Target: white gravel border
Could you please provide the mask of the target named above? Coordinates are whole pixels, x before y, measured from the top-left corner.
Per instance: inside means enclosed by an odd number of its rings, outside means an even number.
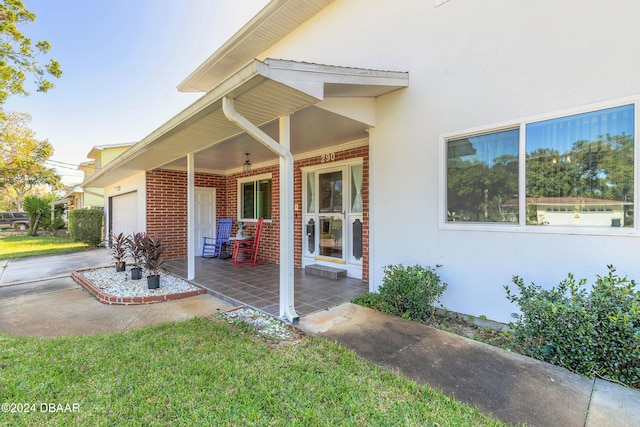
[[[240,321],[252,325],[257,335],[273,339],[284,341],[295,339],[295,335],[291,330],[289,325],[281,320],[272,316],[250,308],[239,308],[216,314],[216,317],[226,320],[230,324]]]
[[[187,292],[202,289],[191,284],[185,280],[174,275],[163,271],[160,274],[160,287],[156,289],[148,289],[145,271],[141,280],[131,280],[130,267],[127,267],[125,272],[117,272],[114,266],[101,268],[81,271],[77,272],[84,277],[105,294],[120,297],[146,297]]]
[[[114,266],[86,270],[77,272],[105,294],[117,297],[146,297],[187,292],[202,289],[181,278],[166,272],[161,272],[160,285],[159,289],[148,289],[146,275],[143,271],[143,278],[139,280],[131,280],[130,266],[123,272],[117,272]],[[283,341],[291,340],[297,337],[291,330],[288,324],[277,318],[254,309],[248,308],[240,308],[216,314],[217,317],[232,324],[239,321],[247,323],[253,326],[257,335]]]

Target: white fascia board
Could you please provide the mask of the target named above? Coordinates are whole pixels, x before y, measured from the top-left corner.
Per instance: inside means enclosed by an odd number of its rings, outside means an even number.
[[[305,85],[309,85],[317,91],[326,84],[341,85],[370,86],[384,88],[393,88],[397,89],[407,87],[409,83],[409,72],[387,71],[318,64],[285,60],[269,59],[263,61],[266,68],[264,75],[270,79],[277,81],[295,88],[300,87],[303,92]],[[321,96],[315,96],[319,99],[324,99],[324,90]]]
[[[163,137],[173,133],[186,126],[191,122],[196,120],[203,115],[207,114],[214,110],[221,108],[223,96],[230,94],[230,96],[237,96],[241,87],[246,91],[262,82],[265,78],[259,78],[252,84],[242,85],[260,76],[261,63],[253,60],[213,89],[193,103],[132,147],[126,152],[126,156],[120,156],[105,166],[82,185],[89,186],[102,187],[120,179],[118,178],[110,178],[111,173],[133,159],[142,155],[152,149],[161,142]]]

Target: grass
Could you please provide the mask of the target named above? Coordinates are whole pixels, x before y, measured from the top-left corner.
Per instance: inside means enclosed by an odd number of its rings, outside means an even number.
[[[39,255],[49,255],[66,253],[79,251],[87,247],[87,244],[76,241],[69,237],[63,237],[47,235],[37,236],[29,236],[22,234],[17,235],[0,236],[0,259],[5,259],[20,258]]]
[[[441,426],[498,426],[502,424],[463,404],[459,403],[439,392],[366,362],[350,350],[322,339],[305,337],[294,345],[275,347],[226,323],[197,318],[189,320],[113,334],[64,337],[50,339],[17,337],[0,334],[0,394],[2,402],[35,404],[35,413],[0,413],[0,425],[5,426],[139,426],[196,426],[207,425],[308,426],[341,425],[354,426],[424,425]],[[63,413],[40,412],[41,402],[50,403],[59,408],[78,408],[80,411]]]

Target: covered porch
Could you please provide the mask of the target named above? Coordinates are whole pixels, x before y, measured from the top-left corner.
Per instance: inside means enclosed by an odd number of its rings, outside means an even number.
[[[205,237],[214,236],[216,220],[229,218],[250,226],[262,217],[268,225],[264,233],[263,258],[275,264],[267,267],[274,270],[275,295],[279,296],[279,316],[297,322],[295,296],[298,292],[299,267],[307,262],[345,266],[352,276],[368,280],[369,268],[369,146],[375,143],[376,97],[408,86],[408,73],[315,64],[273,59],[254,59],[225,78],[193,104],[110,163],[84,184],[105,187],[105,196],[109,201],[106,218],[110,230],[134,231],[141,230],[165,237],[168,248],[166,259],[181,259],[179,274],[198,283],[203,279],[199,246]]]
[[[280,276],[279,265],[271,263],[252,267],[238,267],[233,265],[230,259],[207,258],[197,257],[195,261],[195,277],[191,281],[207,289],[211,294],[232,304],[249,306],[277,317],[280,315],[279,304]],[[295,310],[301,317],[319,311],[350,301],[352,297],[369,292],[368,284],[358,279],[347,277],[334,280],[307,274],[300,268],[294,268],[295,290]],[[171,273],[184,278],[188,278],[188,265],[187,258],[168,261],[164,264]]]

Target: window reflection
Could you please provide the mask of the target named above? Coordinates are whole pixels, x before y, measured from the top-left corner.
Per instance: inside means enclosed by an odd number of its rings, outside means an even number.
[[[447,141],[447,221],[452,222],[518,222],[518,162],[519,128]]]
[[[320,207],[319,208],[320,212],[332,212],[330,213],[342,212],[342,173],[340,170],[335,172],[319,174]]]
[[[584,226],[633,226],[634,154],[633,104],[618,107],[528,124],[526,128],[526,187],[527,223],[539,225]]]

